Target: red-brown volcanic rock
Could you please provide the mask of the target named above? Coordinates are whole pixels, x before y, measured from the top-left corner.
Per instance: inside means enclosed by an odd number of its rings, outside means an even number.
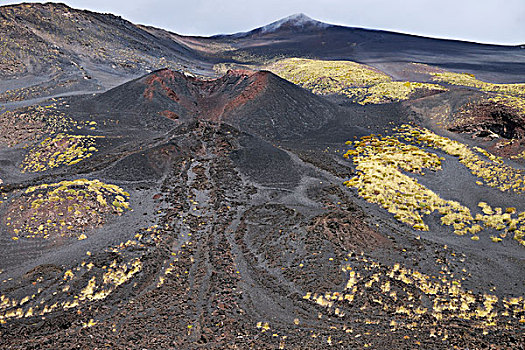
[[[229,112],[253,99],[265,89],[268,82],[268,72],[256,72],[244,70],[231,70],[221,78],[210,80],[203,80],[185,75],[175,71],[165,69],[154,73],[145,79],[146,88],[142,95],[151,102],[157,94],[168,98],[199,118],[215,121],[219,121],[225,113]]]

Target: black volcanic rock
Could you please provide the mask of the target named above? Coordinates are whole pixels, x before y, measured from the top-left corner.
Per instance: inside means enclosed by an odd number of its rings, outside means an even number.
[[[396,71],[389,64],[403,62],[419,62],[452,69],[465,70],[497,81],[508,82],[525,80],[525,56],[521,47],[486,45],[450,40],[433,39],[384,31],[331,25],[311,19],[303,14],[293,15],[249,32],[205,38],[178,35],[161,29],[133,24],[117,16],[73,9],[63,4],[43,3],[0,6],[0,35],[3,39],[5,54],[0,57],[0,98],[0,102],[21,101],[76,92],[101,92],[149,72],[164,68],[192,72],[199,75],[214,76],[214,63],[228,62],[243,64],[253,62],[260,64],[278,56],[305,56],[326,59],[345,59],[382,66],[386,73],[392,74]],[[461,58],[468,52],[469,60]]]
[[[191,69],[201,64],[202,60],[197,52],[180,43],[164,38],[157,37],[143,29],[117,16],[73,9],[63,4],[48,3],[44,4],[33,4],[0,6],[0,34],[2,38],[4,54],[0,56],[0,77],[4,79],[18,79],[25,78],[25,84],[17,87],[32,86],[31,97],[39,97],[53,94],[55,89],[42,83],[42,78],[46,77],[55,84],[67,84],[67,90],[98,91],[113,87],[122,82],[160,68],[169,67],[176,69]],[[17,85],[4,85],[0,84],[0,93]]]
[[[489,132],[495,146],[520,142],[525,136],[520,110],[480,100],[486,93],[455,86],[440,94],[411,96],[408,101],[360,106],[343,96],[317,96],[267,71],[235,70],[217,76],[231,66],[258,68],[283,54],[302,58],[361,59],[377,64],[377,70],[403,72],[403,62],[426,60],[494,72],[495,79],[522,79],[523,57],[515,48],[421,38],[393,33],[325,25],[299,14],[238,37],[185,37],[155,28],[134,25],[118,17],[71,9],[63,4],[24,4],[0,8],[0,39],[8,38],[7,55],[0,57],[4,80],[0,80],[0,101],[7,101],[0,123],[0,349],[407,349],[523,349],[525,324],[523,244],[525,197],[507,186],[523,188],[523,160],[492,157],[481,139]],[[469,149],[442,139],[445,146],[435,147],[417,130],[401,133],[403,123],[460,141]],[[423,217],[429,231],[419,230],[405,217]],[[366,185],[350,189],[344,182],[356,176]],[[450,133],[449,120],[461,120],[459,134]],[[468,226],[470,233],[455,235],[451,226]],[[67,95],[42,101],[31,100],[62,93]],[[502,182],[499,188],[484,185],[493,180]],[[359,151],[348,152],[358,144],[346,141],[359,139]],[[459,113],[473,106],[470,116]]]
[[[118,111],[122,118],[135,119],[137,123],[146,122],[147,117],[156,120],[160,117],[179,123],[196,119],[217,122],[223,122],[236,126],[241,130],[273,139],[285,139],[293,136],[297,137],[317,129],[342,112],[338,108],[324,99],[309,92],[267,71],[256,72],[248,71],[230,71],[220,78],[203,80],[175,71],[165,69],[154,72],[136,80],[129,82],[86,101],[83,108],[99,113],[105,110]]]
[[[388,73],[388,64],[404,62],[418,62],[450,69],[463,70],[478,75],[507,82],[520,82],[525,80],[525,56],[520,46],[491,45],[464,41],[432,38],[381,30],[327,24],[299,14],[281,20],[260,28],[248,32],[212,37],[214,44],[223,43],[235,48],[234,53],[243,52],[246,56],[265,57],[312,57],[330,60],[350,60],[381,67]],[[463,59],[468,52],[468,60]]]

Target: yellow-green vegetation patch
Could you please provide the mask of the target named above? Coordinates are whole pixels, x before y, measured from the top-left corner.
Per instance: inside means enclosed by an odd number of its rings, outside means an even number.
[[[391,329],[411,329],[415,327],[433,324],[431,333],[436,338],[439,325],[462,320],[469,320],[473,328],[485,329],[501,325],[507,327],[519,327],[525,320],[525,300],[523,296],[511,296],[500,298],[491,294],[476,293],[462,287],[461,280],[443,271],[443,276],[432,276],[395,264],[391,266],[381,264],[362,256],[353,256],[348,254],[349,263],[341,268],[347,276],[347,282],[345,288],[330,292],[308,292],[302,297],[326,309],[329,315],[337,317],[343,320],[346,314],[358,309],[362,314],[384,312],[389,316]],[[349,326],[342,321],[334,324],[333,329],[347,330]],[[373,324],[374,321],[370,320],[367,324]],[[434,322],[428,322],[429,317]]]
[[[37,316],[44,316],[55,311],[74,309],[92,301],[102,300],[108,297],[112,293],[121,285],[129,281],[138,273],[142,270],[142,261],[138,258],[119,264],[116,259],[110,264],[101,268],[101,272],[92,271],[94,266],[92,262],[88,264],[84,263],[76,268],[65,272],[62,279],[59,283],[60,289],[53,294],[53,298],[46,303],[44,290],[39,288],[37,292],[20,299],[10,298],[3,295],[0,296],[0,324],[4,324],[13,319],[27,318]],[[86,275],[93,276],[83,284],[75,280],[78,275],[87,280]],[[72,282],[76,282],[77,292],[72,294]],[[62,296],[62,300],[55,301],[58,295]]]
[[[354,150],[350,150],[344,155],[345,159],[353,155],[353,161],[356,165],[357,175],[344,183],[349,187],[357,188],[359,195],[369,202],[378,204],[394,215],[396,219],[411,226],[415,229],[428,231],[428,227],[424,222],[422,216],[438,211],[442,216],[442,224],[453,225],[456,231],[464,229],[464,222],[473,220],[469,209],[454,201],[445,200],[413,178],[404,174],[402,170],[409,172],[423,174],[423,169],[437,170],[441,169],[441,159],[436,155],[421,149],[413,145],[404,144],[394,137],[382,137],[371,135],[354,142],[346,142],[353,146]]]
[[[515,111],[521,115],[525,115],[525,98],[504,94],[495,94],[497,95],[490,96],[487,100],[490,102],[497,104],[501,104]]]
[[[512,159],[525,159],[525,151],[522,152],[514,156],[511,156]]]
[[[132,261],[119,264],[115,260],[108,266],[101,267],[103,271],[102,275],[92,273],[92,277],[81,287],[77,294],[72,294],[70,284],[77,274],[87,275],[93,268],[93,263],[83,265],[77,268],[75,272],[68,270],[63,274],[62,289],[53,295],[61,294],[66,296],[67,300],[58,301],[53,303],[37,303],[36,301],[44,295],[43,290],[39,289],[37,293],[25,297],[20,300],[4,296],[0,296],[0,324],[4,324],[13,319],[27,318],[37,316],[44,316],[55,311],[73,309],[92,301],[102,300],[106,298],[121,285],[129,281],[135,275],[142,270],[142,262],[138,259],[133,259]]]
[[[348,97],[358,103],[363,104],[376,104],[394,102],[408,99],[420,91],[443,91],[448,89],[436,84],[402,81],[392,81],[391,77],[371,67],[351,61],[330,61],[295,58],[289,58],[281,60],[266,67],[267,69],[284,78],[317,94],[325,95],[330,94],[338,94]]]
[[[68,166],[73,165],[87,158],[91,157],[93,153],[97,151],[95,144],[95,136],[71,135],[61,133],[52,137],[48,137],[30,151],[26,156],[21,165],[22,172],[38,172],[64,165]]]
[[[45,106],[33,106],[12,111],[7,111],[0,114],[0,143],[11,147],[23,142],[31,142],[39,139],[45,134],[49,134],[69,130],[78,125],[78,123],[74,121],[63,113],[58,111],[56,103]]]
[[[493,92],[518,96],[525,96],[525,83],[504,84],[487,83],[476,78],[473,74],[464,73],[446,72],[447,71],[438,73],[434,72],[430,73],[433,77],[434,81],[446,83],[453,85],[463,86],[476,88],[482,91],[489,92]]]
[[[366,136],[357,141],[346,143],[353,147],[343,155],[347,159],[351,157],[356,167],[357,175],[344,183],[349,187],[356,188],[359,195],[369,202],[376,203],[394,215],[396,219],[418,230],[428,231],[428,226],[422,218],[437,211],[441,217],[441,224],[453,227],[455,233],[461,235],[468,233],[473,234],[473,240],[480,239],[476,234],[486,229],[499,230],[499,237],[493,237],[491,241],[498,242],[509,234],[513,234],[516,241],[525,246],[525,212],[517,214],[515,207],[504,210],[500,208],[492,208],[484,202],[479,203],[482,212],[473,216],[470,209],[458,202],[444,199],[430,189],[422,185],[414,178],[402,172],[424,175],[423,169],[434,171],[440,170],[442,158],[418,146],[434,147],[456,157],[475,175],[483,179],[485,183],[478,181],[478,185],[485,185],[505,191],[513,190],[522,193],[524,184],[523,173],[504,164],[501,159],[479,148],[476,150],[490,160],[488,162],[465,145],[437,135],[425,129],[404,125],[395,136],[385,137],[378,135]],[[401,141],[414,143],[408,144]]]
[[[287,58],[265,67],[269,70],[283,78],[312,91],[313,93],[327,95],[325,94],[341,93],[347,89],[353,87],[363,87],[391,81],[389,76],[368,66],[350,61],[330,61],[296,58]]]
[[[40,185],[28,188],[21,197],[13,201],[6,214],[5,223],[13,235],[13,240],[22,237],[41,237],[45,238],[54,237],[74,237],[80,239],[88,238],[83,232],[87,229],[103,225],[109,214],[120,214],[130,209],[128,201],[130,195],[118,186],[104,183],[98,180],[79,179],[71,181],[64,181],[57,183]]]
[[[52,312],[73,310],[88,306],[92,302],[104,299],[116,291],[118,287],[129,282],[140,273],[144,267],[142,259],[144,252],[143,248],[147,245],[154,245],[162,239],[158,226],[154,225],[146,229],[142,229],[131,239],[106,249],[105,252],[96,252],[97,260],[93,259],[91,251],[86,252],[85,260],[66,270],[56,274],[56,278],[45,279],[35,278],[33,282],[25,287],[23,294],[17,289],[17,296],[10,295],[11,290],[7,290],[0,294],[0,324],[4,324],[15,319],[46,316]],[[112,257],[103,264],[100,263],[104,257]],[[28,272],[23,278],[31,279],[32,275]]]
[[[426,129],[403,125],[399,130],[399,135],[408,141],[414,142],[427,147],[438,149],[458,158],[460,163],[468,168],[472,174],[483,180],[485,185],[499,189],[501,191],[514,191],[520,193],[525,192],[525,177],[522,171],[509,166],[504,163],[501,158],[493,155],[480,148],[474,148],[490,159],[487,161],[485,160],[464,144],[436,134]]]
[[[344,94],[358,103],[363,105],[370,104],[379,104],[406,100],[412,97],[415,93],[423,91],[446,91],[446,88],[436,84],[423,83],[417,82],[409,82],[397,81],[395,82],[386,82],[377,84],[367,88],[355,88],[344,91]]]

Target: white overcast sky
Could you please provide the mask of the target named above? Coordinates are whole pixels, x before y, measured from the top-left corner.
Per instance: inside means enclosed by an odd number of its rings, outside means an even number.
[[[142,0],[64,0],[55,2],[63,2],[72,7],[116,14],[135,23],[154,25],[180,34],[195,35],[210,35],[222,33],[232,33],[250,30],[295,13],[303,13],[315,19],[328,23],[376,29],[383,29],[434,37],[458,39],[486,43],[509,44],[525,44],[525,0],[315,0]],[[19,2],[10,1],[0,0],[1,5]]]

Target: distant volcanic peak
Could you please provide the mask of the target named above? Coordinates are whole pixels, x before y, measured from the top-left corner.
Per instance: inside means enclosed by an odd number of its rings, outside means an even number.
[[[297,13],[272,23],[260,28],[263,33],[274,32],[280,29],[297,28],[299,29],[316,27],[319,28],[325,28],[330,26],[330,25],[313,19],[302,13]]]
[[[322,29],[333,26],[329,24],[315,20],[302,13],[298,13],[284,18],[266,25],[247,32],[241,32],[230,35],[216,35],[215,38],[226,37],[242,38],[257,34],[269,34],[283,30],[296,31]]]

